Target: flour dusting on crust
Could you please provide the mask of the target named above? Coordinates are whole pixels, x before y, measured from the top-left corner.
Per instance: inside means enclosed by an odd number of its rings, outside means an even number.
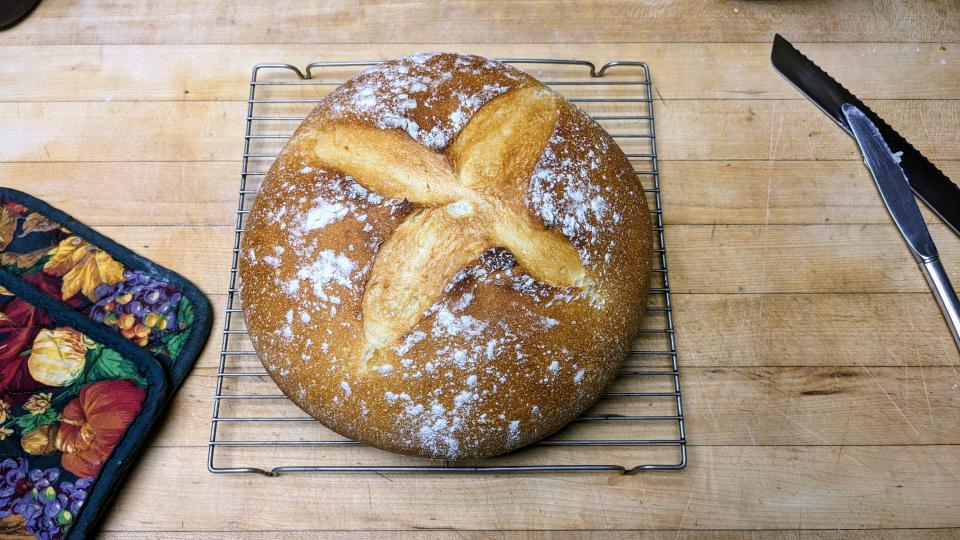
[[[599,173],[612,143],[607,137],[592,138],[589,128],[596,123],[580,109],[575,109],[563,135],[557,126],[533,172],[527,195],[527,202],[548,227],[558,229],[575,244],[585,265],[596,267],[609,262],[614,245],[607,245],[610,230],[618,227],[622,220],[621,214],[614,209],[623,203],[611,188],[604,173]]]
[[[383,129],[400,129],[406,132],[415,140],[435,150],[445,149],[480,107],[495,97],[508,91],[527,81],[528,77],[514,68],[504,69],[504,65],[481,57],[461,55],[455,61],[456,72],[488,77],[492,81],[481,85],[454,88],[453,73],[443,59],[443,55],[425,53],[406,57],[369,68],[330,95],[332,117],[353,116],[369,121]],[[434,102],[435,96],[451,93],[457,106],[451,110],[439,110]]]

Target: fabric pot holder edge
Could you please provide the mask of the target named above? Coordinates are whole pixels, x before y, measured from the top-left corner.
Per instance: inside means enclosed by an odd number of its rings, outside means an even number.
[[[116,488],[143,444],[169,398],[170,390],[167,377],[160,363],[151,355],[126,340],[121,336],[102,328],[66,306],[53,303],[47,296],[24,283],[8,272],[0,269],[0,285],[32,305],[40,307],[59,325],[71,327],[106,347],[113,349],[132,362],[146,375],[147,385],[145,399],[134,421],[129,424],[122,437],[100,469],[83,505],[68,531],[67,538],[85,538],[109,502],[116,493]]]
[[[12,201],[49,218],[91,244],[101,249],[126,267],[144,272],[170,284],[188,298],[193,310],[193,320],[188,338],[173,358],[159,354],[154,354],[167,370],[171,385],[171,398],[192,367],[206,342],[212,325],[212,309],[205,295],[191,282],[182,276],[145,258],[85,225],[62,211],[30,195],[13,189],[0,187],[0,201]]]
[[[26,281],[22,276],[7,270],[9,261],[0,260],[0,285],[24,301],[41,308],[56,322],[72,327],[135,363],[147,376],[149,383],[146,399],[134,421],[130,423],[99,472],[92,488],[67,533],[68,538],[84,538],[102,514],[136,453],[143,445],[160,414],[190,371],[207,339],[212,325],[211,308],[209,302],[196,286],[180,275],[136,254],[46,203],[20,191],[0,187],[0,202],[13,203],[20,206],[57,226],[54,233],[70,235],[63,242],[71,240],[91,254],[102,252],[121,266],[121,275],[136,283],[147,280],[147,288],[165,284],[182,297],[177,303],[179,311],[168,318],[181,326],[187,321],[186,327],[178,332],[174,331],[164,337],[168,339],[147,344],[145,336],[138,344],[139,334],[121,334],[121,326],[115,322],[116,312],[104,313],[112,304],[93,303],[82,310]],[[3,235],[3,214],[0,214],[0,235]],[[119,283],[113,293],[122,291],[123,283]],[[84,296],[78,291],[73,298]],[[7,210],[0,204],[0,213]]]

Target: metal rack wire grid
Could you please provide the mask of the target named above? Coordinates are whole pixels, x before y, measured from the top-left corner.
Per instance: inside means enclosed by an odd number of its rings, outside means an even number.
[[[367,447],[338,435],[303,413],[279,391],[260,363],[246,333],[239,299],[237,265],[245,220],[261,182],[277,153],[316,101],[358,71],[378,62],[316,62],[302,70],[290,64],[259,64],[254,67],[249,90],[240,189],[219,366],[217,374],[208,455],[208,469],[214,473],[259,473],[273,476],[288,472],[374,472],[378,473],[615,471],[628,474],[651,470],[675,470],[684,468],[688,459],[665,243],[650,69],[644,62],[612,61],[599,68],[586,60],[500,59],[518,65],[578,105],[609,131],[630,159],[646,193],[654,226],[653,283],[643,327],[616,381],[598,403],[561,431],[542,441],[503,456],[481,460],[451,462],[402,456]]]

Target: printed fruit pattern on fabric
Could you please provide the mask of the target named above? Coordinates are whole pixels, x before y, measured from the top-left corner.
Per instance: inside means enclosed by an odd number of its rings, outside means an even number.
[[[0,290],[0,537],[28,534],[43,539],[62,539],[71,527],[101,469],[128,428],[140,412],[147,394],[147,381],[136,365],[113,350],[105,347],[73,328],[56,326],[45,311]]]
[[[42,215],[14,202],[0,199],[0,268],[8,271],[94,320],[113,328],[126,338],[156,354],[176,359],[187,340],[194,320],[193,306],[176,288],[141,271],[126,268],[107,253]]]

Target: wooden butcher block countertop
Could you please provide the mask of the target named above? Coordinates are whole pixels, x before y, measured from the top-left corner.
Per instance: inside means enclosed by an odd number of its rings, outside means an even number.
[[[526,538],[578,538],[607,531],[619,538],[675,538],[707,530],[716,538],[749,536],[759,529],[778,537],[856,538],[960,535],[960,359],[928,288],[884,210],[854,143],[774,72],[769,63],[770,39],[779,31],[864,100],[950,176],[960,180],[960,5],[954,2],[719,2],[715,3],[592,1],[317,2],[44,0],[27,21],[0,34],[0,184],[31,192],[146,256],[193,279],[210,297],[217,313],[212,339],[102,526],[107,538],[344,538],[349,536],[441,539],[500,536],[505,529]],[[232,243],[249,75],[254,63],[387,58],[424,50],[456,50],[492,56],[644,60],[651,65],[671,274],[689,446],[689,465],[681,472],[476,475],[359,474],[215,475],[207,471],[207,444]],[[960,283],[960,240],[924,209],[953,283]]]

